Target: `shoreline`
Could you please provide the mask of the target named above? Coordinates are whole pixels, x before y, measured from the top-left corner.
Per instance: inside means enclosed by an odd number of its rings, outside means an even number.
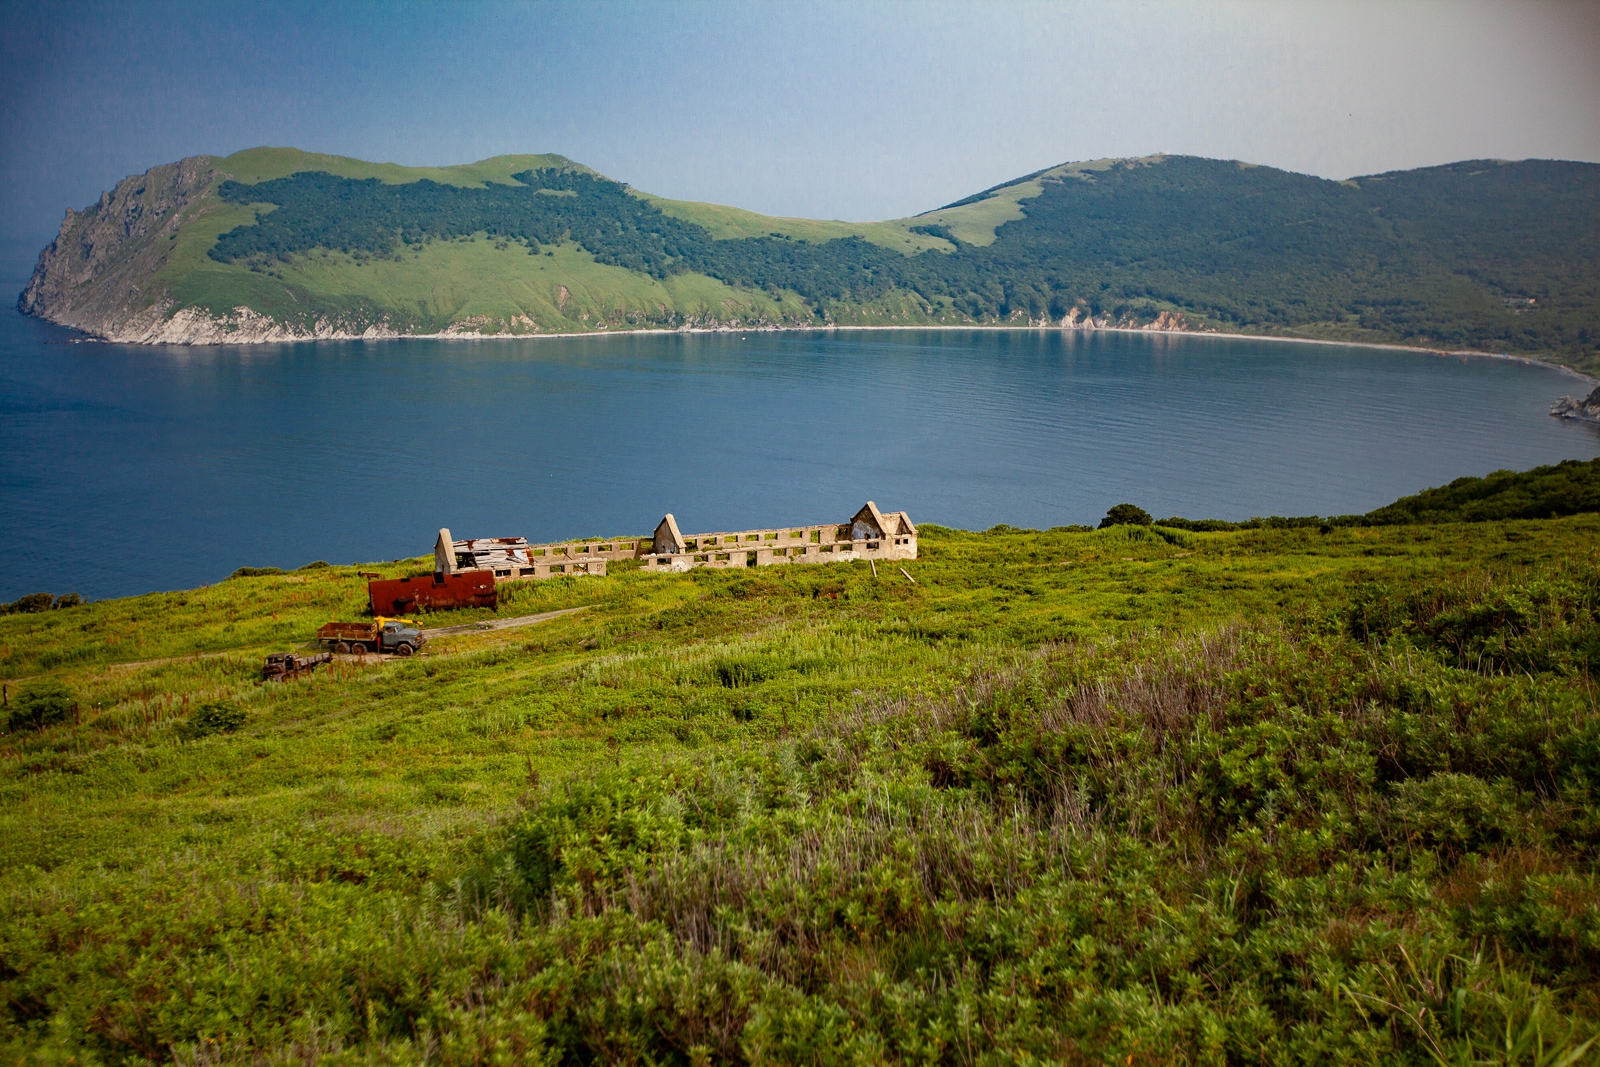
[[[374,333],[193,343],[179,342],[122,342],[89,335],[77,340],[46,343],[127,344],[145,347],[212,348],[317,342],[433,340],[448,341],[512,341],[576,339],[601,337],[699,334],[764,333],[806,333],[900,331],[991,331],[1078,334],[1112,333],[1148,336],[1176,336],[1350,347],[1414,353],[1439,357],[1494,359],[1551,369],[1592,385],[1600,385],[1600,377],[1540,357],[1464,349],[1450,349],[1386,342],[1367,342],[1202,330],[1180,330],[1114,326],[1098,327],[908,324],[904,325],[748,326],[719,326],[512,334],[459,331],[424,334]]]

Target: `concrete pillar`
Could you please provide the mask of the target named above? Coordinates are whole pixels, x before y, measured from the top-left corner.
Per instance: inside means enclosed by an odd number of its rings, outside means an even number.
[[[453,541],[450,530],[446,528],[440,528],[435,547],[435,573],[452,574],[457,572]]]

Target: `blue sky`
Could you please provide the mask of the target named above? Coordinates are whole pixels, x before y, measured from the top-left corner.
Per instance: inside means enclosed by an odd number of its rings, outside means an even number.
[[[1477,157],[1600,159],[1600,3],[1501,2],[935,3],[229,3],[7,3],[0,10],[0,187],[6,206],[1,237],[46,242],[68,206],[81,208],[122,177],[182,157],[273,144],[409,164],[452,164],[510,152],[556,151],[660,195],[735,204],[772,214],[862,220],[909,215],[1056,162],[1163,151],[1242,159],[1335,178]]]

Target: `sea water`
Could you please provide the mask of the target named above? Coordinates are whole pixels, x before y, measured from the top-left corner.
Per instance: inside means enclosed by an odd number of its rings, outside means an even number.
[[[442,525],[459,537],[523,536],[532,541],[645,534],[669,511],[685,532],[844,521],[867,499],[923,522],[973,529],[1093,524],[1117,502],[1191,518],[1360,513],[1456,477],[1600,455],[1600,430],[1548,417],[1550,401],[1588,386],[1549,367],[1379,349],[1178,335],[930,330],[628,335],[481,341],[405,340],[185,348],[73,343],[79,336],[5,309],[0,316],[0,600],[39,590],[98,598],[213,583],[242,565],[293,568],[311,561],[364,562],[427,554]]]

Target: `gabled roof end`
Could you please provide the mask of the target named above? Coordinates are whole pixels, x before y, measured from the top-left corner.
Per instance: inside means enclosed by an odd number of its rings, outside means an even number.
[[[440,528],[434,551],[435,557],[435,571],[444,574],[452,574],[456,572],[456,565],[454,545],[450,530],[446,528]]]

